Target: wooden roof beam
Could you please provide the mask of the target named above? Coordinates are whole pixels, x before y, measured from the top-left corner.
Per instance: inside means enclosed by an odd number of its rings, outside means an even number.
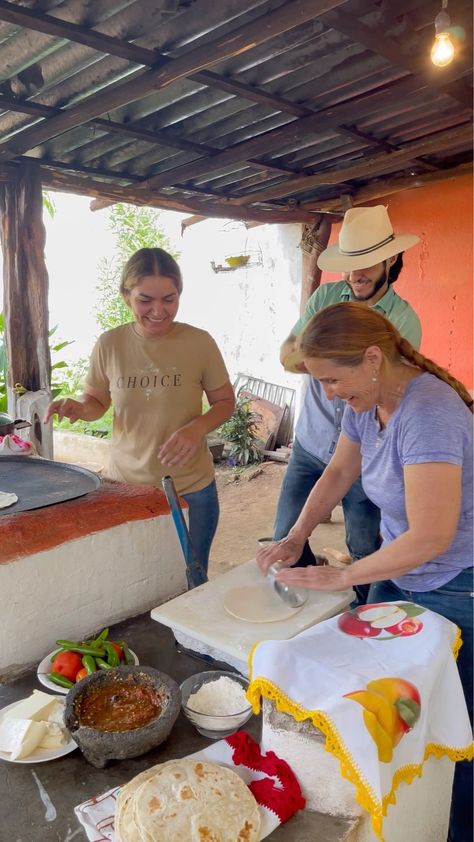
[[[77,105],[63,110],[58,115],[19,132],[0,146],[0,159],[9,160],[62,133],[78,126],[106,112],[134,101],[154,90],[159,90],[177,80],[203,70],[226,59],[252,49],[257,43],[261,44],[331,9],[343,4],[347,0],[293,0],[292,4],[286,4],[273,12],[264,14],[259,18],[165,63],[159,62],[157,67],[135,73],[129,81],[113,84]]]
[[[0,0],[0,20],[54,37],[80,44],[106,54],[114,55],[140,65],[155,65],[160,59],[167,60],[165,56],[157,52],[137,46],[100,32],[95,29],[67,21],[55,16],[14,4],[5,0]]]
[[[379,174],[395,169],[398,164],[403,164],[420,155],[434,154],[449,148],[459,142],[468,145],[472,143],[472,127],[470,122],[456,128],[434,133],[426,138],[406,145],[400,149],[389,154],[374,156],[367,158],[362,162],[343,167],[324,170],[315,174],[291,179],[277,186],[249,194],[232,201],[232,203],[249,205],[253,202],[265,202],[302,192],[322,185],[341,184],[349,180],[366,177],[374,178]]]
[[[113,55],[142,66],[155,67],[160,61],[163,65],[173,60],[170,56],[161,52],[141,47],[132,43],[121,40],[81,25],[70,23],[46,14],[20,6],[15,6],[5,0],[0,0],[0,19],[33,30],[81,44],[108,55]],[[206,86],[216,88],[297,117],[305,116],[312,111],[304,106],[260,89],[209,71],[204,70],[189,77],[195,81]]]
[[[312,133],[319,133],[331,128],[337,131],[338,126],[353,121],[355,114],[359,120],[374,113],[381,106],[386,106],[387,97],[393,96],[394,104],[425,85],[418,77],[410,77],[350,100],[324,109],[290,123],[229,147],[211,158],[202,158],[162,172],[143,181],[143,187],[155,189],[166,186],[171,186],[177,182],[186,182],[217,169],[233,163],[238,163],[261,155],[276,154],[284,143],[296,141]]]
[[[196,143],[167,130],[153,131],[139,126],[133,123],[121,123],[107,119],[97,118],[85,124],[105,131],[120,134],[155,144],[159,143],[170,148],[194,152],[202,157],[215,155],[223,151],[218,147]],[[33,116],[55,116],[62,111],[50,106],[46,106],[24,100],[20,101],[8,96],[0,94],[0,109],[11,110],[29,114]],[[249,159],[242,162],[255,169],[266,172],[272,172],[284,174],[294,174],[295,170],[288,167],[280,166],[271,161],[258,161]]]
[[[390,153],[399,149],[400,147],[385,140],[379,139],[359,130],[354,126],[339,126],[337,129],[338,134],[346,135],[363,141],[368,145]],[[433,170],[437,169],[437,167],[429,162],[420,157],[412,159],[421,164],[428,169]]]
[[[322,23],[349,37],[352,41],[356,41],[376,54],[385,58],[392,64],[401,68],[409,73],[417,75],[424,80],[427,86],[437,91],[441,90],[455,100],[468,108],[472,108],[472,91],[462,82],[451,82],[446,84],[446,75],[436,76],[424,70],[429,57],[425,55],[426,47],[420,38],[420,55],[403,50],[400,44],[385,34],[384,30],[379,27],[370,27],[353,16],[341,10],[332,10],[320,17]],[[469,69],[456,66],[458,76],[462,76]],[[417,38],[417,33],[413,31],[412,36]]]
[[[473,169],[472,161],[447,169],[411,176],[401,176],[373,181],[369,184],[354,190],[349,194],[353,205],[359,205],[396,193],[448,180],[453,180],[472,173]],[[340,198],[305,202],[300,206],[316,213],[320,211],[325,212],[334,212],[341,209],[341,196]]]
[[[231,206],[226,202],[204,202],[193,200],[178,200],[149,191],[136,190],[134,194],[130,192],[125,199],[123,188],[87,178],[82,178],[51,168],[41,167],[42,184],[49,189],[70,192],[106,200],[106,204],[125,201],[139,205],[144,205],[186,213],[198,214],[202,216],[250,221],[257,221],[263,223],[314,222],[314,213],[297,207],[293,210],[282,208],[257,209],[237,208]],[[92,210],[98,210],[102,206],[100,202],[91,203]]]

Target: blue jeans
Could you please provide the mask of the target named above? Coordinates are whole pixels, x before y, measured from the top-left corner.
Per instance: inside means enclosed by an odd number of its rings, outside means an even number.
[[[194,560],[198,562],[203,571],[198,580],[194,579],[194,587],[207,581],[207,574],[210,550],[213,539],[217,528],[219,516],[219,505],[215,480],[205,488],[195,492],[181,495],[189,507],[189,530]]]
[[[370,586],[368,601],[372,603],[400,600],[411,601],[440,614],[455,623],[461,630],[463,644],[459,652],[457,663],[472,725],[473,717],[473,599],[474,593],[473,568],[471,567],[459,574],[453,579],[436,590],[425,592],[402,590],[391,580],[375,583]],[[456,764],[451,809],[448,842],[473,842],[473,763],[466,761],[462,761]]]
[[[274,538],[278,540],[285,537],[299,516],[313,487],[326,468],[326,464],[306,451],[296,439],[295,440],[280,491],[274,528]],[[359,478],[352,486],[342,501],[346,533],[346,543],[352,559],[359,559],[376,551],[380,546],[380,513],[378,508],[366,497]],[[315,563],[315,557],[307,541],[301,556],[295,566],[307,566]],[[358,596],[358,603],[363,605],[367,600],[369,585],[360,585],[355,588]]]

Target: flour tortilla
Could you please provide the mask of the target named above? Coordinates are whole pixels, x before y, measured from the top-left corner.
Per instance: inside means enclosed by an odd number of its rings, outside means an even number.
[[[257,842],[260,837],[260,816],[257,803],[242,779],[230,769],[213,763],[189,760],[174,760],[154,767],[139,775],[120,791],[117,803],[115,819],[115,832],[116,842],[169,842],[174,839],[189,842]]]
[[[228,591],[224,598],[224,607],[227,612],[238,619],[254,623],[263,623],[281,621],[285,620],[300,611],[303,606],[293,607],[285,603],[275,591],[272,584],[268,582],[251,586],[242,586]]]
[[[0,509],[8,507],[12,505],[18,501],[18,496],[14,493],[0,491]]]

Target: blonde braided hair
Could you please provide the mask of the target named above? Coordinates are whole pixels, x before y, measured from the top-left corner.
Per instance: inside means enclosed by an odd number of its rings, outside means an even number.
[[[376,310],[354,302],[344,302],[329,306],[315,315],[307,325],[299,341],[299,349],[304,357],[313,358],[330,359],[335,365],[357,366],[362,363],[365,351],[371,346],[378,346],[387,360],[393,365],[405,361],[432,374],[453,388],[470,410],[473,411],[473,399],[466,387],[443,368],[416,350],[409,341],[402,337],[393,324]]]

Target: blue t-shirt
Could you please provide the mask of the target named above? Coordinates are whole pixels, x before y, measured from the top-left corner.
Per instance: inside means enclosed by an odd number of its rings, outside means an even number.
[[[461,512],[456,533],[447,551],[393,580],[401,588],[416,591],[428,591],[438,588],[452,579],[464,569],[473,565],[473,416],[458,394],[450,386],[429,373],[424,373],[410,382],[400,403],[382,431],[373,411],[358,413],[346,406],[341,429],[347,438],[361,445],[362,482],[365,493],[381,511],[381,531],[384,544],[388,544],[408,530],[403,470],[405,465],[443,462],[462,466],[462,489]]]
[[[296,425],[295,434],[302,447],[313,456],[327,464],[332,456],[339,436],[344,408],[344,403],[340,398],[328,399],[318,381],[306,375],[307,387],[302,408]],[[407,339],[415,348],[419,348],[421,339],[421,326],[419,318],[409,303],[402,299],[390,285],[386,292],[372,307],[392,322],[403,337]],[[314,315],[332,304],[354,300],[349,285],[344,281],[324,283],[310,296],[303,314],[292,329],[291,334],[298,337],[305,326]]]

